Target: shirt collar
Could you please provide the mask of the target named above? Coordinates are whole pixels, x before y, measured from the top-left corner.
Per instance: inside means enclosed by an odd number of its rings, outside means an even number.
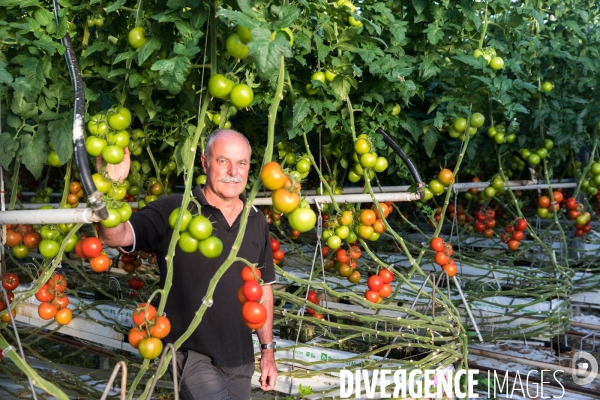
[[[205,206],[214,207],[209,203],[205,197],[203,192],[202,191],[202,187],[201,185],[197,185],[192,191],[193,196],[195,196],[198,200],[201,206]],[[239,197],[242,201],[245,207],[247,200],[247,199],[244,193],[241,193]],[[250,212],[249,216],[252,216],[258,212],[256,208],[253,205],[250,210]]]

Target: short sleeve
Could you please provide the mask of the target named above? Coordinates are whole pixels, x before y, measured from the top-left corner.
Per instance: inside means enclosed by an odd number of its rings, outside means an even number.
[[[264,283],[269,284],[276,282],[276,278],[273,261],[273,257],[270,240],[268,225],[263,215],[261,214],[256,216],[260,219],[260,223],[264,232],[265,241],[265,245],[259,259],[259,266],[264,266],[261,270]]]
[[[178,206],[176,196],[171,196],[153,202],[147,205],[140,211],[132,214],[129,221],[134,235],[134,243],[133,248],[127,248],[126,251],[136,251],[141,250],[146,252],[159,254],[163,248],[162,243],[167,235],[170,237],[170,232],[171,228],[168,223],[168,217],[173,209]]]

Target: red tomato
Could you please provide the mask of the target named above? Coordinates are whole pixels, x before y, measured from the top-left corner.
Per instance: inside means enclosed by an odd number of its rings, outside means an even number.
[[[148,337],[147,334],[146,330],[136,326],[132,327],[128,335],[128,341],[131,346],[137,349],[140,341],[145,338]]]
[[[271,238],[270,241],[272,251],[274,252],[280,249],[280,245],[279,241],[273,238]]]
[[[522,218],[520,218],[516,220],[514,228],[519,231],[525,231],[527,228],[528,224],[526,220]]]
[[[243,292],[243,287],[244,286],[240,287],[237,294],[238,300],[242,305],[248,301],[244,295]]]
[[[67,286],[67,282],[65,277],[63,275],[56,273],[54,273],[51,278],[47,282],[50,289],[59,292],[63,293]]]
[[[576,199],[572,197],[566,200],[566,207],[570,210],[574,210],[578,208],[578,204]]]
[[[163,316],[158,316],[154,324],[150,328],[150,332],[151,336],[157,338],[161,339],[166,337],[169,333],[171,329],[171,324],[167,317]]]
[[[82,239],[77,242],[75,249],[75,251],[78,257],[82,258],[86,258],[85,254],[83,252],[83,244],[84,240]]]
[[[390,269],[384,268],[380,270],[378,274],[381,278],[382,276],[383,282],[384,284],[388,284],[393,281],[394,277],[394,274]]]
[[[563,194],[559,191],[554,191],[553,194],[554,202],[557,203],[561,203],[564,199],[564,198]]]
[[[55,297],[54,292],[49,290],[50,289],[48,284],[43,284],[40,288],[36,293],[35,295],[37,300],[38,300],[42,302],[46,302],[50,301]]]
[[[442,266],[448,263],[449,259],[449,257],[443,252],[437,252],[434,259],[435,263],[441,266]]]
[[[308,291],[307,298],[308,301],[318,305],[319,303],[320,305],[320,300],[317,294],[314,290],[311,289]]]
[[[100,255],[90,259],[90,267],[96,272],[103,272],[109,269],[109,268],[111,264],[110,258],[106,255]]]
[[[6,290],[11,291],[15,289],[16,289],[19,284],[19,278],[16,274],[12,273],[7,273],[3,276],[2,281],[2,285]]]
[[[23,237],[23,235],[19,232],[17,232],[12,229],[7,229],[6,238],[6,246],[10,247],[10,248],[14,247],[20,243]]]
[[[378,292],[381,288],[384,283],[383,279],[381,276],[377,275],[373,275],[368,278],[367,282],[368,288],[372,291]]]
[[[55,317],[55,316],[57,312],[58,311],[56,307],[47,302],[42,302],[38,307],[38,314],[41,319],[45,320],[49,320]]]
[[[524,236],[524,233],[521,231],[514,231],[512,235],[512,239],[519,241],[523,240]]]
[[[323,258],[325,258],[329,255],[330,249],[328,246],[323,246],[321,252]]]
[[[365,298],[369,301],[373,303],[377,303],[381,297],[378,291],[368,290],[365,294]]]
[[[32,232],[24,235],[23,239],[23,243],[27,248],[31,249],[35,249],[39,247],[39,243],[40,243],[42,239],[41,235],[37,232]]]
[[[51,302],[51,304],[57,308],[59,310],[60,310],[67,307],[69,303],[69,297],[62,293],[58,293],[55,297]]]
[[[253,273],[253,269],[249,266],[245,266],[242,270],[241,273],[241,277],[244,282],[247,281],[252,281],[256,280],[256,281],[260,280],[262,274],[260,269],[256,268],[254,268],[254,272]],[[254,273],[258,276],[255,278]]]
[[[351,246],[348,252],[349,255],[351,259],[356,260],[360,258],[362,253],[359,247],[357,246]]]
[[[439,237],[436,237],[432,239],[430,243],[430,248],[435,251],[438,252],[440,252],[445,251],[445,247],[444,244],[443,239]]]
[[[140,303],[133,312],[132,317],[133,321],[135,325],[140,326],[147,321],[153,321],[156,316],[156,310],[154,306],[148,303],[147,312],[145,308],[147,303]]]
[[[520,242],[517,240],[512,239],[514,240],[508,240],[508,248],[513,251],[515,251],[518,249]]]
[[[82,246],[82,251],[85,257],[90,258],[99,257],[102,251],[102,244],[99,238],[93,237],[89,237],[84,240]]]
[[[243,305],[242,310],[243,317],[246,323],[254,324],[258,324],[265,321],[267,317],[267,313],[266,308],[261,304],[256,302],[252,302],[248,301]]]
[[[380,296],[384,298],[386,298],[390,296],[392,292],[392,287],[388,283],[384,283],[381,287],[379,291]]]
[[[273,252],[273,258],[277,260],[282,260],[286,254],[280,249]]]
[[[451,277],[455,276],[457,272],[457,268],[455,264],[451,263],[442,266],[442,270],[446,272],[447,273],[449,277]]]
[[[58,310],[54,317],[56,323],[60,325],[66,325],[71,322],[73,316],[72,315],[72,311],[68,308],[63,308]]]
[[[262,288],[259,283],[254,280],[246,281],[242,287],[243,293],[245,297],[249,301],[255,301],[259,300],[262,296],[263,292]]]
[[[336,255],[336,258],[338,262],[343,263],[349,263],[350,259],[350,258],[345,250],[341,249],[343,250],[338,251]]]

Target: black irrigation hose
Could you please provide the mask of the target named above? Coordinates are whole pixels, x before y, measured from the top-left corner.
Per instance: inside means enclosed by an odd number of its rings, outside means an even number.
[[[80,176],[82,185],[95,214],[103,220],[108,217],[108,211],[102,199],[102,193],[97,190],[91,174],[87,157],[87,153],[85,149],[84,134],[85,98],[80,70],[68,31],[60,41],[65,47],[65,59],[69,72],[74,93],[73,139],[75,160]],[[54,12],[57,25],[59,24],[59,19],[58,15],[59,5],[57,0],[53,0]]]
[[[424,189],[425,185],[417,169],[414,165],[412,161],[406,154],[394,141],[382,128],[377,128],[376,132],[381,135],[382,135],[384,140],[396,153],[404,162],[410,171],[416,184],[417,190],[419,194],[421,199],[423,199],[425,195]]]

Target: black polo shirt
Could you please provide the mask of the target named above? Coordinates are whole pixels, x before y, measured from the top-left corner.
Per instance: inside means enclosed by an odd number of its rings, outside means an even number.
[[[171,324],[171,332],[165,339],[165,343],[174,343],[187,329],[200,306],[207,290],[209,282],[228,256],[239,230],[240,214],[231,228],[220,210],[210,205],[205,198],[199,185],[191,191],[202,207],[202,214],[213,222],[213,234],[223,242],[223,250],[220,256],[214,259],[208,259],[199,252],[185,253],[177,245],[173,266],[173,278],[166,305],[165,312]],[[242,307],[237,298],[237,293],[243,282],[240,275],[245,264],[241,262],[234,262],[220,279],[214,292],[213,305],[207,309],[198,328],[182,345],[181,349],[189,349],[209,356],[217,367],[234,367],[253,362],[253,348],[250,329],[245,325],[242,315]],[[160,288],[164,287],[166,275],[166,256],[173,231],[168,222],[169,216],[174,209],[181,206],[183,195],[173,195],[150,203],[139,212],[133,214],[129,220],[134,234],[134,243],[131,250],[141,250],[157,254],[160,271]],[[252,207],[248,219],[245,235],[238,255],[253,263],[258,263],[264,282],[271,283],[275,281],[272,253],[268,228],[264,215]],[[196,205],[191,201],[188,206],[193,215],[198,212]],[[241,194],[240,199],[246,204],[246,198]]]

